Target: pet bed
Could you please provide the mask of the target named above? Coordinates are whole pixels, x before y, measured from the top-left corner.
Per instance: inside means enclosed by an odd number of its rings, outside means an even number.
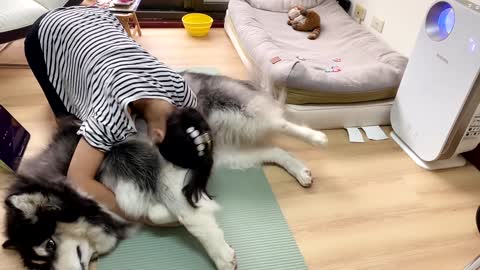
[[[273,269],[278,270],[302,270],[307,269],[302,256],[291,234],[263,172],[260,168],[243,171],[227,170],[216,171],[209,182],[209,191],[214,195],[217,202],[221,205],[222,209],[218,214],[218,222],[224,230],[227,242],[235,248],[239,269],[248,270],[248,269],[263,270]],[[160,269],[167,270],[213,270],[215,267],[202,247],[183,227],[173,228],[146,229],[131,238],[121,242],[118,248],[111,254],[100,258],[96,270],[108,270],[112,269],[121,270],[139,269],[146,270]]]
[[[319,13],[322,19],[322,31],[319,38],[313,41],[307,39],[308,33],[295,31],[287,24],[287,12],[273,12],[252,7],[249,3],[243,0],[231,0],[225,22],[225,29],[241,58],[254,79],[265,85],[273,82],[276,87],[287,90],[287,116],[293,120],[301,121],[315,128],[335,128],[349,126],[389,124],[389,114],[391,105],[407,62],[405,57],[391,49],[362,26],[353,21],[334,0],[320,0],[314,10]],[[276,57],[281,58],[280,62],[271,61]],[[335,66],[337,72],[333,72]]]
[[[321,32],[320,37],[313,41],[307,39],[308,33],[293,30],[287,23],[287,15],[283,12],[272,12],[252,7],[249,3],[243,0],[232,0],[229,4],[229,16],[235,28],[237,36],[247,54],[258,69],[257,75],[271,79],[275,85],[288,87],[288,104],[329,103],[347,103],[385,99],[393,97],[399,84],[406,65],[406,58],[388,47],[371,33],[351,19],[334,0],[321,0],[319,5],[313,8],[322,17]],[[277,57],[282,60],[276,62],[271,60]]]

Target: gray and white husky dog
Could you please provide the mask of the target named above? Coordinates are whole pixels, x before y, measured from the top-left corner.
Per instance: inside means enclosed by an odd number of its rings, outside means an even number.
[[[167,128],[166,141],[184,139],[185,151],[169,148],[168,144],[154,145],[145,134],[145,126],[138,126],[138,134],[114,146],[105,159],[96,178],[107,186],[115,193],[118,204],[127,215],[133,218],[147,218],[157,225],[178,221],[202,244],[218,269],[226,270],[235,269],[237,264],[233,248],[225,241],[223,232],[216,222],[214,214],[219,208],[206,192],[206,183],[212,167],[246,168],[267,163],[277,164],[293,175],[302,186],[307,187],[312,184],[312,174],[304,164],[285,151],[265,143],[271,135],[280,133],[295,137],[314,145],[325,145],[328,139],[324,133],[287,121],[284,117],[283,102],[273,98],[271,94],[260,90],[249,82],[236,80],[226,77],[185,72],[183,76],[199,98],[196,110],[183,110]],[[6,240],[2,247],[16,249],[23,259],[25,266],[31,269],[78,270],[87,270],[90,261],[113,250],[119,241],[129,236],[132,227],[131,223],[115,215],[70,184],[65,175],[78,139],[75,125],[71,123],[60,127],[49,146],[37,156],[24,162],[5,199],[6,217]],[[190,166],[187,160],[192,160],[199,166]]]

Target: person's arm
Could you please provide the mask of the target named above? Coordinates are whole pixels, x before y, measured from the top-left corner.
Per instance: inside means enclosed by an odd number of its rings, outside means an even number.
[[[82,138],[81,138],[74,153],[69,167],[67,176],[69,179],[76,187],[90,195],[94,200],[108,208],[111,211],[128,221],[134,221],[127,216],[117,204],[115,196],[113,192],[101,183],[95,180],[94,178],[99,167],[104,158],[104,153],[91,146]],[[152,226],[169,227],[178,226],[178,223],[162,224],[153,224],[148,218],[144,218],[139,222]]]
[[[93,199],[106,207],[110,210],[123,218],[128,219],[118,205],[114,193],[101,183],[95,180],[94,178],[104,158],[104,153],[89,145],[85,139],[81,138],[76,148],[69,167],[67,176],[74,186],[85,192],[89,195],[93,197]]]

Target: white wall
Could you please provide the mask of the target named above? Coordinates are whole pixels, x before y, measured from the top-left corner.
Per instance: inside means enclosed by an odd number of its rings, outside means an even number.
[[[408,57],[413,49],[416,38],[421,26],[423,25],[426,14],[429,8],[435,0],[352,0],[352,5],[351,12],[353,12],[355,4],[359,3],[365,7],[367,11],[365,20],[362,24],[374,33],[375,33],[389,44],[394,49]],[[381,34],[369,26],[373,16],[385,20],[384,30]]]

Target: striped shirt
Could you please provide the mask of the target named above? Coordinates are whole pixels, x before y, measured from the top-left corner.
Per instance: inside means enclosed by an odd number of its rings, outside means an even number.
[[[81,7],[70,7],[57,9],[49,13],[41,20],[38,34],[46,65],[49,79],[68,111],[83,121],[79,132],[91,146],[104,151],[108,151],[114,143],[123,141],[130,135],[136,133],[134,122],[128,110],[128,105],[133,101],[144,98],[163,99],[178,107],[196,107],[196,97],[180,75],[167,67],[156,58],[150,54],[128,36],[115,16],[105,9]]]

